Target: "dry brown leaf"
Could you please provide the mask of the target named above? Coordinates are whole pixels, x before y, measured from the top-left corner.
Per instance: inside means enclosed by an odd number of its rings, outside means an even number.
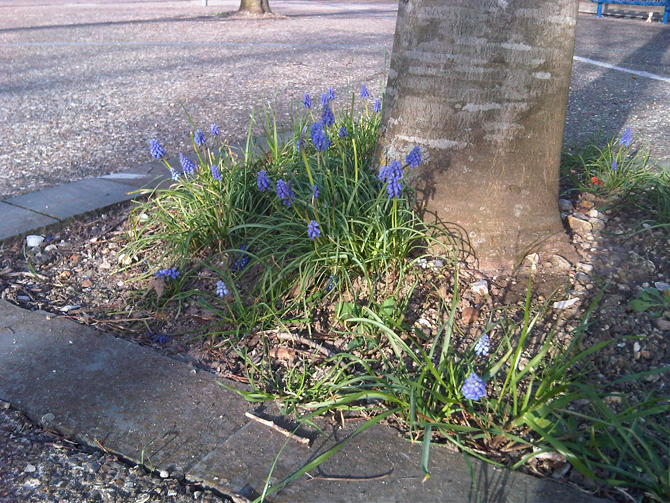
[[[466,324],[471,324],[477,321],[479,314],[479,309],[472,307],[467,307],[462,310],[461,317],[461,321]]]

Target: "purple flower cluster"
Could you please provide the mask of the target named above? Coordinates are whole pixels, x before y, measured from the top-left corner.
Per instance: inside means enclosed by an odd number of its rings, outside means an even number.
[[[342,138],[346,137],[349,135],[345,126],[341,126],[340,130],[339,131],[339,137]]]
[[[479,338],[474,347],[474,352],[479,356],[486,356],[491,347],[490,340],[488,334],[484,334]]]
[[[258,172],[257,179],[257,185],[260,191],[270,190],[271,182],[265,170],[262,170]]]
[[[243,252],[247,249],[247,243],[240,245],[240,253],[238,258],[231,269],[235,271],[240,271],[244,269],[248,265],[250,258],[248,254]]]
[[[403,176],[401,163],[398,161],[393,161],[390,165],[381,167],[378,175],[379,179],[387,183],[386,187],[389,199],[390,198],[394,197],[399,198],[402,188],[400,182]]]
[[[155,274],[156,277],[161,279],[170,280],[176,280],[180,273],[178,271],[176,267],[175,268],[165,269],[161,269],[157,272]]]
[[[296,196],[292,189],[291,182],[285,182],[282,180],[278,180],[276,183],[276,189],[277,195],[284,205],[291,207],[292,205],[292,199]]]
[[[312,240],[313,240],[320,237],[321,233],[321,231],[319,227],[319,223],[311,219],[307,227],[307,231],[308,237]]]
[[[321,94],[321,99],[320,101],[322,106],[325,106],[329,104],[328,96],[326,93],[322,93],[324,94]]]
[[[189,175],[194,174],[196,170],[196,165],[186,156],[182,153],[180,153],[180,163],[184,174]]]
[[[374,101],[373,108],[374,112],[381,112],[382,108],[381,98],[376,98]]]
[[[617,170],[618,164],[617,159],[614,159],[611,165],[611,169],[613,170]]]
[[[315,198],[315,199],[319,197],[319,192],[318,187],[317,185],[313,185],[312,188],[313,193],[312,194],[313,198]]]
[[[171,168],[171,177],[173,181],[178,181],[180,178],[180,173],[178,172],[173,168]]]
[[[211,124],[210,129],[211,135],[214,136],[218,136],[220,133],[218,128],[216,124]]]
[[[463,396],[467,399],[477,401],[486,396],[486,386],[484,381],[478,376],[474,373],[471,373],[469,377],[466,378],[462,390]]]
[[[216,165],[212,165],[210,169],[213,179],[220,181],[222,179],[221,174],[217,166]]]
[[[195,131],[193,135],[195,143],[198,145],[202,145],[205,143],[206,139],[204,133],[200,130],[199,129]]]
[[[619,145],[622,145],[626,147],[629,147],[631,143],[632,139],[632,132],[631,127],[627,127],[619,141]]]
[[[415,146],[410,153],[406,156],[406,163],[408,163],[411,169],[418,167],[421,161],[421,155],[419,146]]]
[[[158,332],[153,332],[149,331],[146,335],[150,336],[152,341],[156,343],[163,344],[164,344],[168,341],[169,335],[160,333]]]
[[[304,95],[303,103],[304,107],[304,108],[309,109],[311,108],[311,99],[308,93],[306,92]]]
[[[327,104],[323,106],[322,115],[322,121],[325,127],[332,126],[335,122],[335,117],[333,112],[329,104],[327,102]]]
[[[165,151],[157,139],[154,139],[150,140],[150,152],[153,157],[160,160],[162,158],[166,156],[166,152]]]
[[[327,98],[328,102],[335,100],[335,92],[333,87],[330,87],[327,92]]]
[[[362,85],[361,83],[360,97],[363,99],[367,99],[371,96],[370,95],[364,83]]]
[[[314,145],[318,151],[324,150],[323,151],[327,150],[331,143],[325,132],[323,128],[323,125],[319,120],[312,125],[311,130],[311,140]]]
[[[223,281],[217,281],[216,286],[216,293],[219,297],[223,298],[230,293],[227,287]]]

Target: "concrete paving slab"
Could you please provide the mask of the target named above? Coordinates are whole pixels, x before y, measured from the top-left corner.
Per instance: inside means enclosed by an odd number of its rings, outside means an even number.
[[[388,427],[376,425],[357,436],[348,439],[342,449],[310,473],[314,479],[303,475],[270,497],[272,503],[293,503],[297,501],[362,503],[407,501],[428,502],[470,503],[474,501],[516,503],[573,503],[576,497],[574,490],[550,480],[542,480],[501,468],[451,452],[441,446],[431,448],[430,478],[423,482],[423,474],[420,468],[422,446],[400,438],[396,432]],[[347,438],[358,425],[353,425],[348,432],[335,431],[328,437],[319,437],[309,449],[263,426],[253,423],[240,430],[221,447],[193,467],[187,474],[188,479],[197,481],[228,494],[232,491],[252,500],[262,493],[268,476],[274,485],[294,473],[311,460]],[[606,501],[580,494],[578,501],[585,503]],[[270,468],[276,457],[278,462],[270,475]]]
[[[39,423],[45,418],[51,426],[85,444],[98,448],[98,442],[107,449],[137,463],[143,458],[146,464],[161,469],[177,468],[186,471],[248,422],[243,413],[251,408],[239,395],[218,385],[211,374],[197,371],[189,365],[166,358],[154,351],[98,332],[88,327],[40,311],[28,312],[5,301],[0,301],[0,398],[13,404]]]
[[[137,196],[129,194],[138,188],[125,183],[117,183],[99,178],[91,178],[7,199],[6,202],[22,208],[39,212],[56,219],[64,220],[96,210],[100,210],[115,204],[132,199]]]
[[[9,204],[4,202],[0,202],[0,242],[7,239],[17,236],[22,236],[34,233],[39,233],[43,231],[48,227],[56,226],[60,224],[59,220],[45,215]]]
[[[0,299],[0,399],[8,401],[32,418],[92,447],[102,447],[129,460],[159,470],[164,469],[230,495],[259,496],[275,459],[281,453],[269,480],[275,484],[351,434],[356,425],[315,437],[311,448],[290,440],[264,425],[249,421],[244,414],[252,408],[238,394],[219,385],[212,375],[139,346],[42,311],[29,312]],[[408,443],[389,427],[375,426],[346,441],[343,448],[311,474],[322,478],[300,477],[269,499],[274,502],[372,502],[376,501],[542,503],[603,502],[549,480],[542,480],[470,459],[471,469],[464,457],[436,446],[431,450],[431,476],[425,483],[420,469],[421,445]]]

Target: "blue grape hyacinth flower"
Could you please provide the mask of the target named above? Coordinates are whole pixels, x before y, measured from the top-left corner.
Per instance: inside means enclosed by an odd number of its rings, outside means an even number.
[[[379,179],[387,183],[386,189],[389,198],[395,197],[399,198],[402,190],[402,186],[400,182],[403,176],[401,163],[398,161],[394,161],[387,166],[382,166],[378,175]]]
[[[169,339],[169,335],[160,333],[158,332],[152,332],[150,331],[146,334],[151,337],[151,339],[153,342],[161,344],[165,344],[168,340]]]
[[[258,172],[257,179],[257,185],[259,190],[262,191],[269,190],[271,185],[271,182],[265,170],[262,170]]]
[[[406,156],[406,163],[408,163],[411,169],[418,167],[421,161],[421,155],[419,146],[415,146],[410,153]]]
[[[333,87],[330,87],[327,92],[327,98],[328,102],[335,100],[336,96],[335,97],[335,92]]]
[[[322,117],[322,121],[325,127],[332,126],[335,122],[335,117],[333,112],[329,104],[327,104],[323,106]]]
[[[318,151],[324,150],[323,151],[327,150],[331,143],[324,130],[323,129],[323,125],[319,120],[312,125],[311,130],[311,140],[314,145]]]
[[[463,396],[467,399],[477,401],[486,396],[486,386],[484,381],[475,373],[471,373],[469,377],[466,378],[462,389]]]
[[[211,135],[214,136],[219,136],[220,134],[219,130],[216,124],[211,124],[210,129]]]
[[[179,272],[176,267],[175,268],[165,269],[161,269],[157,272],[155,274],[156,277],[161,279],[168,280],[176,280],[180,273]]]
[[[479,356],[483,356],[487,355],[490,348],[490,339],[488,334],[483,334],[476,343],[474,347],[474,352]]]
[[[617,170],[618,164],[617,160],[615,159],[614,159],[611,165],[611,169],[613,170]]]
[[[349,135],[345,126],[341,126],[340,130],[339,131],[339,137],[342,138],[346,137]]]
[[[281,179],[276,182],[276,189],[277,195],[284,205],[291,207],[292,205],[292,199],[296,196],[292,189],[291,182],[285,182]]]
[[[246,242],[240,246],[240,253],[238,258],[231,269],[235,271],[240,271],[244,269],[249,263],[250,257],[247,253],[244,253],[247,247]]]
[[[197,145],[202,145],[205,143],[206,139],[204,133],[200,130],[199,129],[194,132],[194,140]]]
[[[317,185],[313,185],[312,188],[312,195],[315,199],[319,197],[319,192],[318,187]]]
[[[159,160],[166,156],[166,152],[165,151],[157,139],[151,139],[150,142],[150,152],[153,157]]]
[[[361,83],[360,97],[363,99],[367,99],[371,96],[370,95],[364,83],[362,85]]]
[[[373,108],[374,112],[381,112],[382,108],[381,98],[376,98],[374,101],[374,103]]]
[[[184,174],[189,175],[194,174],[197,168],[195,164],[186,156],[182,153],[180,153],[180,163]]]
[[[179,181],[181,174],[178,172],[173,168],[171,168],[171,177],[174,182]]]
[[[321,93],[321,97],[320,101],[322,106],[326,106],[329,102],[327,93],[323,93],[322,95]]]
[[[631,143],[632,139],[632,132],[631,127],[627,127],[619,141],[619,145],[622,145],[626,147],[629,147]]]
[[[216,165],[212,165],[210,169],[213,179],[220,181],[222,179],[221,174],[217,166]]]
[[[305,92],[303,100],[303,104],[305,109],[310,109],[312,104],[311,99],[308,93],[306,92]]]
[[[216,284],[216,293],[219,297],[223,298],[230,293],[227,287],[223,281],[219,280]]]
[[[312,220],[311,219],[308,225],[307,230],[308,237],[312,240],[313,240],[320,237],[321,233],[318,222]]]

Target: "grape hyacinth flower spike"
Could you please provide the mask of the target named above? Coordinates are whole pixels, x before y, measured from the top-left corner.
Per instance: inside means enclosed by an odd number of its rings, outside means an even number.
[[[262,170],[258,172],[257,179],[257,185],[260,191],[270,190],[271,182],[265,170]]]
[[[306,92],[304,95],[303,104],[305,109],[311,109],[311,99],[308,93]]]
[[[360,97],[363,99],[367,99],[371,96],[370,95],[364,83],[362,85],[361,83]]]
[[[319,120],[312,125],[311,130],[311,140],[314,145],[318,151],[324,150],[323,151],[327,150],[330,145],[330,141],[323,129],[323,125]]]
[[[165,151],[157,139],[153,139],[151,140],[150,141],[150,152],[153,157],[159,160],[166,156],[166,152]]]
[[[318,198],[319,196],[319,192],[318,187],[317,185],[313,185],[312,188],[313,193],[312,195],[314,199]]]
[[[400,182],[403,176],[401,163],[398,161],[393,161],[390,165],[381,167],[378,177],[381,180],[387,182],[386,190],[389,198],[395,197],[399,199],[402,188]]]
[[[186,156],[182,153],[180,153],[180,162],[183,172],[187,175],[191,175],[195,173],[196,169],[196,165]]]
[[[341,126],[340,130],[339,131],[339,137],[342,138],[346,137],[349,135],[345,126]]]
[[[211,124],[210,129],[211,135],[214,136],[219,136],[220,133],[218,128],[216,124]]]
[[[227,287],[223,281],[219,280],[216,284],[216,293],[219,297],[223,298],[230,293]]]
[[[618,166],[617,160],[615,159],[614,159],[611,165],[611,169],[616,171]]]
[[[322,106],[325,106],[329,104],[328,96],[326,93],[322,93],[324,94],[321,94],[321,99],[320,101]]]
[[[626,147],[629,147],[631,143],[632,139],[632,132],[631,127],[627,127],[619,141],[619,145],[622,145]]]
[[[205,143],[206,139],[204,133],[198,129],[194,133],[194,140],[197,145],[202,145]]]
[[[378,113],[381,112],[382,108],[381,100],[380,98],[376,98],[374,101],[373,110]]]
[[[463,396],[467,399],[477,401],[486,396],[486,386],[484,381],[475,373],[471,373],[469,377],[466,378],[462,389]]]
[[[488,334],[483,334],[479,339],[475,345],[474,352],[479,356],[486,356],[490,348],[490,339]]]
[[[231,269],[235,271],[240,271],[244,269],[248,264],[250,260],[250,256],[246,253],[244,253],[247,247],[246,242],[240,246],[240,254],[238,258]]]
[[[212,165],[210,169],[213,179],[220,181],[222,179],[221,174],[217,166],[216,165]]]
[[[179,181],[181,174],[178,172],[173,168],[171,168],[171,177],[174,182]]]
[[[291,182],[285,182],[281,179],[276,182],[276,189],[277,195],[284,205],[291,207],[292,205],[292,199],[296,196],[292,189]]]
[[[327,92],[327,98],[328,102],[335,100],[335,92],[333,87],[330,87]]]
[[[418,167],[421,161],[421,155],[419,146],[415,146],[410,153],[406,156],[406,163],[408,163],[411,169]]]
[[[333,112],[329,104],[327,104],[323,106],[322,117],[322,121],[324,126],[327,127],[333,125],[335,122],[335,117]]]
[[[180,273],[178,271],[176,267],[175,268],[165,269],[161,269],[157,272],[155,274],[156,277],[161,279],[170,280],[176,280]]]
[[[321,233],[318,222],[312,220],[311,219],[308,225],[307,230],[308,237],[312,240],[313,240],[320,237]]]

